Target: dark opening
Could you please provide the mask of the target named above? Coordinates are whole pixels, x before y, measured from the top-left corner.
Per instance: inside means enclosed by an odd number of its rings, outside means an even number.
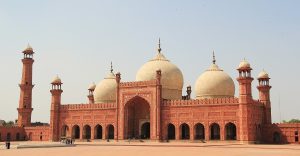
[[[204,140],[205,138],[205,132],[203,124],[199,123],[195,125],[195,140]]]
[[[211,125],[210,128],[210,134],[211,132],[210,136],[211,140],[220,140],[220,126],[216,123],[215,123]]]
[[[113,125],[109,125],[108,128],[108,139],[114,139],[114,126]]]
[[[89,125],[85,125],[83,129],[83,139],[91,139],[91,127]]]
[[[231,123],[227,123],[229,124],[226,124],[225,128],[226,132],[226,140],[236,140],[236,128],[235,124]]]
[[[142,125],[141,130],[141,139],[150,139],[150,122],[146,122]]]
[[[102,139],[102,126],[101,125],[97,125],[95,128],[95,139]]]
[[[170,123],[169,125],[168,123],[168,140],[175,140],[175,126],[174,125]]]
[[[295,131],[295,142],[298,142],[299,140],[298,131]]]
[[[40,132],[40,141],[42,141],[42,132]]]
[[[61,136],[64,137],[66,137],[69,129],[68,126],[64,125],[62,128],[62,132]]]
[[[184,123],[185,124],[183,124],[179,127],[181,127],[181,138],[182,140],[186,140],[190,139],[190,130],[188,125]]]
[[[9,133],[7,133],[6,140],[9,141],[11,140],[11,134]]]
[[[75,139],[79,139],[80,137],[80,129],[78,125],[74,125],[72,129],[72,138]]]
[[[277,144],[281,143],[281,138],[280,133],[276,132],[274,132],[273,135],[273,143]]]
[[[16,140],[19,141],[20,139],[20,134],[18,132],[16,135]]]

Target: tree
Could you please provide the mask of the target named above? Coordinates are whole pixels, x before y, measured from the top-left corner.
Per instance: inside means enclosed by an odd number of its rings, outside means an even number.
[[[5,127],[12,127],[16,124],[12,121],[5,122],[4,120],[3,125]]]
[[[292,119],[288,121],[284,120],[283,119],[283,123],[300,123],[300,119]]]

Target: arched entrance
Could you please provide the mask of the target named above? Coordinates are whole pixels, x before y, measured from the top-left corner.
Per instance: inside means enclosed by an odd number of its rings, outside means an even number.
[[[144,99],[140,97],[134,97],[134,98],[130,100],[125,104],[124,115],[124,123],[125,133],[124,135],[125,139],[136,138],[144,138],[144,134],[145,134],[149,135],[144,139],[150,139],[150,136],[151,132],[150,127],[151,123],[149,122],[150,120],[150,106],[148,102]],[[144,131],[141,129],[145,127]],[[144,125],[142,125],[146,123],[148,124]],[[146,133],[142,134],[144,132]]]
[[[69,127],[66,125],[65,124],[62,128],[62,132],[61,130],[62,134],[61,132],[61,137],[67,137],[68,131],[69,131]]]
[[[212,125],[211,123],[210,130],[210,139],[213,140],[220,140],[220,127],[217,123],[213,123]]]
[[[150,139],[150,122],[144,122],[146,123],[142,124],[141,131],[141,139]]]
[[[102,139],[102,126],[98,124],[95,128],[94,132],[95,132],[94,138],[95,137],[94,139]]]
[[[168,126],[168,140],[175,140],[175,126],[171,123],[169,123]]]
[[[110,124],[111,125],[108,125],[106,129],[107,135],[106,134],[107,138],[108,139],[114,139],[114,126]]]
[[[204,125],[200,123],[196,124],[194,129],[195,135],[194,134],[195,140],[204,140],[205,138],[205,132]]]
[[[32,132],[30,132],[28,136],[28,140],[31,141],[32,141]]]
[[[180,125],[180,130],[181,134],[180,132],[181,136],[180,138],[183,140],[187,140],[190,139],[190,131],[189,126],[185,123],[184,123]]]
[[[7,133],[6,140],[9,141],[11,140],[11,133]]]
[[[91,139],[91,127],[89,125],[85,125],[83,128],[83,137],[81,138],[86,139]]]
[[[78,125],[74,125],[72,128],[72,138],[75,139],[80,139],[80,129]]]
[[[237,140],[236,135],[237,137],[236,132],[236,128],[235,124],[234,124],[230,122],[231,123],[227,123],[225,126],[225,135],[226,133],[225,137],[226,135],[226,140]]]
[[[278,144],[282,143],[281,142],[281,136],[279,132],[274,132],[273,135],[273,143]]]
[[[20,141],[20,133],[16,133],[16,141]]]

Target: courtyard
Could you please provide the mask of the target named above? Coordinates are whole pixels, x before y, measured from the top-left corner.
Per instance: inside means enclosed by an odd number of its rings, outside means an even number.
[[[63,144],[52,142],[12,142],[12,149],[8,150],[3,147],[5,147],[4,143],[1,143],[0,154],[2,156],[13,156],[17,155],[28,156],[46,156],[50,155],[61,156],[69,155],[90,156],[98,156],[102,155],[109,156],[116,156],[120,155],[125,156],[141,156],[157,156],[161,155],[166,156],[183,155],[187,156],[194,155],[208,155],[241,156],[239,155],[248,156],[300,156],[300,145],[291,144],[287,145],[261,145],[245,144],[241,144],[234,142],[228,142],[220,143],[216,142],[204,143],[176,142],[165,143],[151,142],[126,142],[122,141],[118,142],[106,142],[76,142],[74,146],[66,146]],[[28,148],[17,149],[17,146],[22,147],[26,147]],[[56,147],[54,146],[59,145]]]

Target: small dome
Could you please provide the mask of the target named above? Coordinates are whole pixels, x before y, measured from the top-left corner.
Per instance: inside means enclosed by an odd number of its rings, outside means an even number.
[[[175,65],[168,60],[167,60],[165,56],[161,53],[160,44],[159,45],[158,54],[151,60],[149,61],[141,67],[138,71],[136,75],[136,81],[147,81],[151,80],[156,79],[156,72],[157,70],[161,70],[162,75],[161,79],[162,89],[162,98],[167,99],[181,99],[182,97],[183,79],[183,75],[180,69]]]
[[[264,70],[260,72],[258,76],[258,79],[265,79],[263,78],[268,79],[269,78],[269,74]]]
[[[94,90],[96,88],[96,84],[94,82],[89,86],[88,90]]]
[[[29,53],[33,53],[33,48],[28,44],[25,50],[23,50],[24,54],[25,52]]]
[[[233,81],[231,77],[217,66],[215,63],[215,58],[213,62],[213,63],[208,70],[207,70],[202,74],[199,76],[197,80],[195,85],[196,99],[214,98],[233,97],[234,97],[235,91],[235,86]]]
[[[244,60],[241,61],[239,65],[239,68],[250,68],[250,63],[244,59]]]
[[[51,84],[62,84],[61,81],[61,79],[57,76],[52,80]]]
[[[115,102],[116,100],[116,91],[117,85],[116,78],[115,74],[111,71],[104,79],[97,84],[93,93],[94,97],[95,103],[108,103]]]

